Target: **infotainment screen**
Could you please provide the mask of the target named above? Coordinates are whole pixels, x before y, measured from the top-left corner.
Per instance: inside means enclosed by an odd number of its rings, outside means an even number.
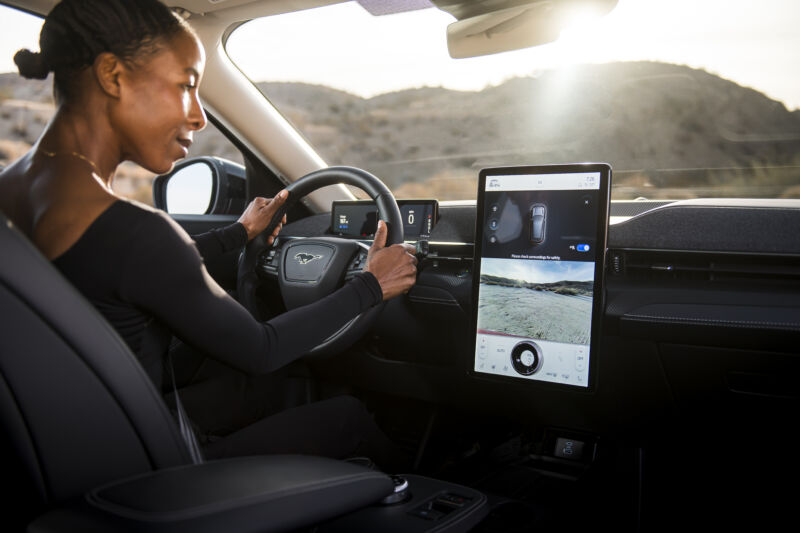
[[[596,349],[602,310],[602,286],[611,168],[606,164],[490,168],[480,171],[477,213],[473,298],[475,337],[475,350],[471,368],[472,373],[502,378],[543,382],[588,390],[593,387]]]

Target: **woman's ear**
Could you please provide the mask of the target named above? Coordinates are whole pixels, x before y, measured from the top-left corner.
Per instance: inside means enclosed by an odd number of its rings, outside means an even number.
[[[98,55],[93,64],[93,70],[95,77],[103,91],[108,95],[114,98],[119,98],[121,93],[120,81],[124,68],[123,62],[115,55],[109,52],[105,52]]]

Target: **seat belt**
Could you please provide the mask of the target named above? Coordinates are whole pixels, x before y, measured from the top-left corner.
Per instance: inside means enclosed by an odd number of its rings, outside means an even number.
[[[174,397],[178,418],[179,430],[186,444],[193,463],[194,464],[202,464],[204,461],[203,454],[192,426],[183,406],[177,390],[176,382],[171,353],[167,354],[167,364],[174,393]]]

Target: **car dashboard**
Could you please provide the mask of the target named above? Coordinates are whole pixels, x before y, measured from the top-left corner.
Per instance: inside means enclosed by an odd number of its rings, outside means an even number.
[[[653,208],[651,204],[611,203],[611,218],[626,219],[609,227],[606,260],[606,283],[600,377],[594,405],[607,391],[615,396],[628,395],[634,412],[644,407],[638,392],[673,389],[655,405],[669,405],[673,393],[692,381],[664,353],[646,365],[647,372],[641,371],[650,350],[628,349],[623,343],[643,343],[651,349],[684,344],[702,350],[754,350],[752,356],[761,361],[753,368],[704,368],[719,375],[711,383],[736,385],[727,392],[783,397],[796,389],[784,371],[773,373],[765,359],[780,358],[777,353],[790,350],[800,331],[800,238],[793,229],[800,223],[800,202],[775,200],[753,201],[726,200],[714,201],[697,200],[669,203]],[[476,206],[468,204],[440,205],[439,219],[426,243],[426,253],[419,266],[418,281],[406,297],[389,303],[372,335],[362,344],[366,357],[358,363],[372,385],[408,396],[421,386],[403,381],[404,368],[408,368],[410,381],[426,375],[431,381],[417,395],[452,402],[475,400],[470,387],[461,387],[463,360],[473,352],[469,331]],[[282,239],[331,234],[331,214],[320,214],[286,225]],[[596,421],[587,419],[585,411],[571,422],[591,429],[596,422],[601,427],[620,418],[617,408],[606,422],[598,410]],[[518,390],[529,399],[518,404],[527,412],[538,393],[524,384]],[[695,376],[705,365],[695,357]],[[491,394],[479,401],[488,405],[497,397]],[[637,207],[643,211],[631,217],[629,213]],[[391,371],[379,370],[387,364]]]
[[[389,302],[369,335],[345,354],[311,361],[315,376],[366,392],[473,418],[501,419],[518,428],[537,428],[537,457],[544,457],[544,471],[576,474],[600,457],[630,453],[640,480],[648,479],[654,521],[677,491],[700,499],[710,497],[726,510],[739,498],[769,500],[763,505],[778,505],[778,471],[763,468],[761,461],[785,445],[787,426],[796,416],[800,395],[800,360],[795,349],[800,338],[800,235],[800,200],[693,200],[673,202],[611,202],[606,258],[604,302],[595,390],[555,390],[528,382],[498,383],[466,372],[475,349],[471,328],[476,209],[473,203],[446,203],[438,207],[438,220],[426,242],[426,252],[420,263],[417,283],[406,296]],[[331,213],[323,213],[286,224],[281,239],[331,234]],[[587,446],[578,463],[557,457],[555,452],[566,437]],[[798,460],[782,454],[782,472],[798,471]],[[770,487],[756,494],[753,486]]]

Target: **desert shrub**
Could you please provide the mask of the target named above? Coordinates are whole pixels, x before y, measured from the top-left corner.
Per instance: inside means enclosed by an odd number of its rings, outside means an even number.
[[[568,287],[559,287],[554,291],[555,293],[570,296],[574,296],[579,294],[579,291],[577,289]]]

